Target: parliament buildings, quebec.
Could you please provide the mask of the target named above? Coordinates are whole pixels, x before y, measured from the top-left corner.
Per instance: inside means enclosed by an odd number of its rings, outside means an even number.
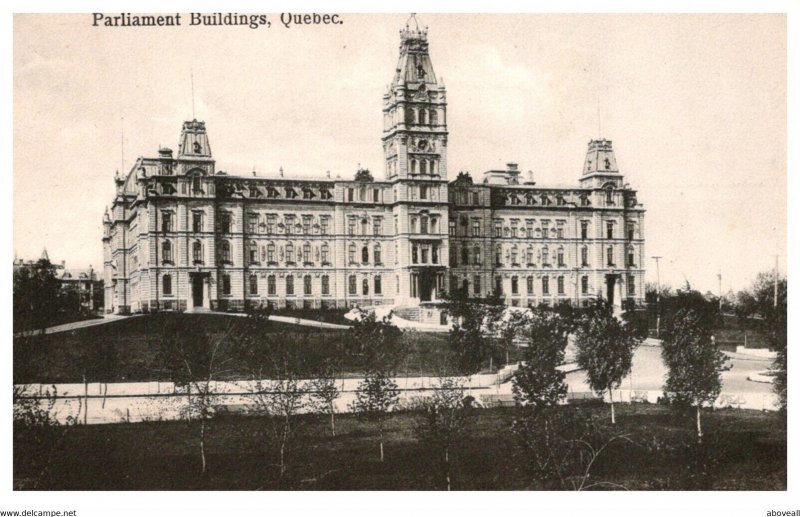
[[[591,140],[577,186],[568,189],[537,185],[513,163],[475,178],[462,172],[448,183],[447,166],[448,139],[446,91],[434,72],[428,49],[427,29],[402,29],[399,59],[391,85],[383,97],[385,179],[374,179],[368,170],[357,170],[353,179],[309,178],[239,176],[216,171],[205,124],[196,120],[184,122],[177,152],[162,147],[155,158],[139,158],[126,177],[116,177],[116,197],[103,219],[104,272],[106,312],[124,313],[157,310],[237,311],[262,304],[306,308],[381,305],[413,305],[435,300],[445,291],[464,287],[472,298],[500,292],[510,306],[554,305],[567,302],[580,306],[597,297],[644,302],[644,209],[619,172],[610,140]]]

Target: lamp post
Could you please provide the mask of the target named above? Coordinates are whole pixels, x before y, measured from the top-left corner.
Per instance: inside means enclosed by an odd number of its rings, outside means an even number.
[[[657,282],[656,305],[657,316],[656,323],[656,337],[660,339],[660,293],[661,289],[660,284],[660,279],[659,260],[663,257],[659,256],[654,256],[650,258],[652,258],[656,261],[657,275]]]

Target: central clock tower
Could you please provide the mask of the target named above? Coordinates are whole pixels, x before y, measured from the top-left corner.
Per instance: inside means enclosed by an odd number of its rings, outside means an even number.
[[[415,27],[411,28],[407,25],[400,33],[401,38],[399,59],[392,82],[383,100],[384,129],[382,138],[385,158],[385,173],[388,180],[409,179],[421,179],[446,180],[446,159],[447,139],[445,87],[437,81],[428,51],[427,29],[416,26],[416,19],[412,17]]]

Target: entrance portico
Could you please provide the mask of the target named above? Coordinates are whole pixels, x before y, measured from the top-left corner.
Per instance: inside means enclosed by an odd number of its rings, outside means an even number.
[[[191,291],[187,301],[187,310],[198,309],[210,309],[209,293],[210,273],[206,272],[190,272],[189,275]]]

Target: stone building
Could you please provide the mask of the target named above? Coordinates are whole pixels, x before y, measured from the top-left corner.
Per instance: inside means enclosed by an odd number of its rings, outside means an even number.
[[[195,119],[184,123],[177,152],[163,147],[154,158],[140,158],[125,177],[116,176],[116,197],[104,217],[105,300],[107,312],[162,310],[239,310],[259,304],[300,307],[375,305],[411,305],[434,300],[454,282],[479,297],[499,288],[512,305],[584,301],[599,296],[613,296],[624,285],[624,296],[643,301],[643,212],[634,192],[622,181],[609,140],[591,141],[580,184],[573,188],[546,188],[520,181],[517,165],[485,173],[483,183],[474,183],[466,173],[447,184],[447,108],[445,87],[438,81],[429,55],[427,30],[405,28],[401,31],[400,53],[395,75],[383,98],[385,179],[377,182],[368,170],[359,170],[352,180],[333,178],[285,178],[282,171],[273,177],[230,175],[216,169],[205,124]]]

